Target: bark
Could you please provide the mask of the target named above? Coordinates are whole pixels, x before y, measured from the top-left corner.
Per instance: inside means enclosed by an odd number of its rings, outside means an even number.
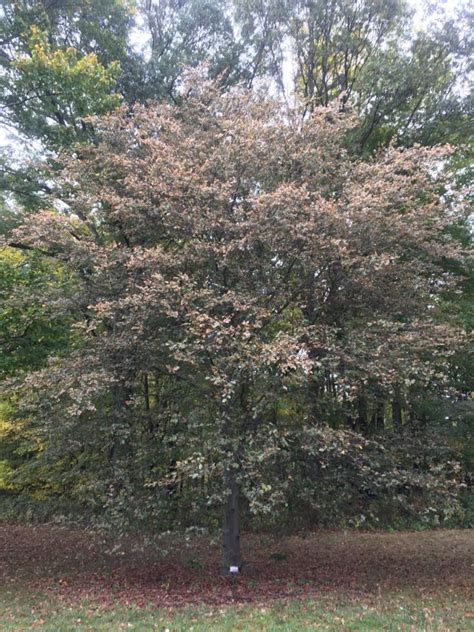
[[[391,405],[392,411],[392,419],[393,425],[397,430],[401,430],[402,422],[402,399],[400,391],[400,387],[397,385],[394,390],[394,394]]]
[[[368,429],[367,408],[367,400],[365,394],[361,393],[358,397],[357,403],[358,411],[357,425],[359,432],[366,433]]]
[[[144,375],[144,389],[145,411],[148,412],[150,411],[150,401],[149,386],[149,382],[148,375],[146,372]]]
[[[402,421],[402,410],[400,402],[398,399],[392,399],[392,421],[395,428],[399,430],[401,429]]]
[[[351,413],[347,415],[346,420],[346,426],[351,430],[356,430],[356,420],[352,414],[353,413]]]
[[[227,499],[225,505],[223,527],[223,554],[222,569],[224,573],[230,573],[230,566],[235,566],[241,569],[242,565],[242,561],[240,543],[240,525],[239,510],[240,488],[237,479],[236,469],[229,467],[225,474],[225,481],[227,494]]]
[[[385,406],[383,400],[377,399],[375,403],[374,413],[372,419],[374,431],[382,430],[384,427],[384,410]]]
[[[320,396],[324,389],[323,385],[320,378],[316,376],[310,383],[309,390],[309,402],[313,419],[315,420],[319,419],[320,408],[319,404],[320,400]]]

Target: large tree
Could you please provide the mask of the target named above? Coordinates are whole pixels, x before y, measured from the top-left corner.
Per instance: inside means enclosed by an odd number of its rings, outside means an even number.
[[[160,508],[186,479],[209,506],[224,503],[224,568],[240,566],[239,501],[253,512],[266,512],[284,502],[292,488],[292,454],[351,456],[351,464],[363,479],[378,478],[367,454],[373,445],[344,427],[332,430],[318,417],[313,381],[330,381],[342,400],[353,400],[371,378],[396,392],[401,383],[443,384],[443,374],[458,333],[443,321],[438,296],[454,278],[442,267],[445,256],[458,257],[456,246],[444,229],[457,209],[448,207],[435,166],[446,157],[442,149],[390,149],[368,162],[352,159],[345,148],[347,133],[357,121],[334,109],[317,110],[303,121],[297,111],[283,111],[276,102],[239,89],[226,94],[200,77],[186,86],[180,106],[135,107],[94,122],[101,142],[79,146],[64,161],[62,176],[56,179],[55,196],[61,198],[60,212],[46,208],[11,234],[7,244],[55,258],[77,278],[75,291],[56,298],[55,307],[75,320],[79,336],[69,352],[26,379],[23,403],[35,431],[47,441],[46,458],[69,464],[68,481],[91,501],[105,503],[110,515],[160,516]],[[390,486],[402,475],[399,466],[393,468]],[[405,473],[399,486],[410,486],[410,475]],[[415,486],[421,485],[419,472],[411,476]],[[281,413],[288,405],[295,414]]]
[[[0,3],[0,97],[3,123],[16,130],[25,143],[13,145],[11,154],[3,158],[0,173],[5,200],[0,219],[1,233],[22,220],[22,215],[53,203],[57,211],[64,208],[54,198],[57,154],[75,143],[99,142],[90,115],[107,112],[121,101],[128,104],[153,98],[179,104],[182,98],[185,67],[207,63],[207,70],[224,89],[238,81],[251,88],[263,80],[274,80],[281,91],[294,88],[302,99],[299,114],[307,115],[322,104],[336,104],[344,109],[353,106],[360,115],[344,136],[344,151],[370,159],[374,151],[390,143],[403,146],[449,142],[460,148],[444,164],[461,186],[472,180],[469,141],[472,103],[465,80],[470,67],[469,13],[461,7],[457,22],[440,11],[415,32],[406,2],[316,0],[207,2],[166,0],[128,1],[20,0]],[[393,352],[393,344],[378,345],[383,325],[371,321],[363,328],[367,314],[351,312],[357,285],[350,281],[345,298],[332,296],[342,274],[334,264],[320,279],[329,284],[325,292],[294,309],[290,304],[281,312],[289,329],[302,319],[314,326],[321,322],[340,323],[330,345],[338,359],[311,358],[315,363],[303,387],[285,385],[285,395],[267,407],[266,417],[287,425],[291,418],[314,417],[336,428],[353,428],[366,437],[391,433],[394,427],[406,434],[434,424],[441,438],[445,432],[447,415],[457,425],[462,409],[452,405],[456,391],[471,392],[472,362],[465,346],[452,345],[449,387],[441,389],[443,370],[431,356],[432,372],[421,381],[413,368],[408,378],[403,371],[403,340]],[[60,315],[50,311],[59,307],[57,288],[71,290],[83,277],[69,277],[49,256],[23,248],[21,255],[3,250],[0,261],[4,279],[0,297],[5,318],[0,343],[8,375],[32,369],[69,345],[76,350],[81,337],[66,332],[71,302]],[[139,378],[147,418],[159,419],[166,448],[160,447],[162,475],[175,476],[183,452],[173,430],[176,416],[185,414],[174,402],[183,396],[184,378],[149,369]],[[443,318],[469,329],[473,273],[466,263],[450,258],[447,250],[441,266],[432,272],[431,284],[437,284]],[[85,477],[94,488],[96,458],[83,451],[56,468],[57,486],[65,489],[65,469],[77,474],[78,488],[86,489]],[[470,224],[458,211],[445,231],[466,250],[470,247]],[[113,225],[88,219],[88,226],[108,244],[121,230],[121,219]],[[201,396],[186,389],[187,410],[194,410]],[[8,422],[17,443],[23,441],[23,424]],[[332,171],[327,175],[329,190],[345,190]],[[141,452],[147,467],[158,467],[149,446]],[[323,481],[322,470],[304,466],[309,477]],[[72,320],[84,318],[84,305],[76,303]],[[36,442],[40,446],[54,452],[54,440]],[[50,163],[41,165],[31,158],[47,154]],[[251,507],[269,507],[254,494]],[[455,288],[444,282],[447,277],[460,280]],[[265,485],[271,484],[274,469],[268,468]],[[37,296],[31,304],[22,302],[25,295]],[[176,507],[184,507],[182,486]],[[350,463],[339,471],[352,476]],[[45,291],[54,293],[47,302],[42,300]],[[156,421],[142,421],[152,430]],[[300,169],[300,158],[294,158],[295,169]],[[264,484],[253,468],[254,480]],[[357,349],[357,360],[347,350]],[[447,202],[452,186],[443,193]],[[31,468],[30,483],[38,470]],[[82,223],[87,215],[77,214]]]
[[[393,140],[402,145],[409,145],[415,142],[431,145],[441,142],[466,143],[471,136],[472,100],[469,96],[469,74],[472,69],[471,50],[472,14],[467,3],[460,3],[453,15],[433,3],[424,13],[423,23],[415,24],[411,5],[404,0],[272,0],[266,3],[255,0],[236,0],[234,4],[236,19],[245,38],[245,47],[258,67],[259,72],[275,78],[278,86],[290,93],[294,91],[301,96],[304,108],[308,111],[339,99],[342,106],[349,101],[362,115],[355,137],[354,150],[367,154]]]
[[[89,115],[108,111],[117,104],[116,85],[120,61],[126,57],[128,33],[131,25],[131,4],[120,0],[77,2],[45,2],[22,0],[16,2],[3,2],[0,17],[0,100],[3,125],[10,126],[24,137],[41,141],[46,148],[55,149],[88,133],[83,120]]]

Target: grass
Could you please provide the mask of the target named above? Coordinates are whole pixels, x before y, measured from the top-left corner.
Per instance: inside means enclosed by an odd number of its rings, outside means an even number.
[[[260,632],[295,632],[306,630],[441,632],[474,630],[474,602],[472,598],[474,555],[472,532],[459,530],[389,533],[319,532],[304,538],[275,539],[255,536],[246,537],[246,553],[252,564],[248,572],[237,579],[235,585],[216,574],[219,546],[199,538],[187,544],[168,542],[164,553],[156,543],[147,549],[123,541],[115,554],[98,538],[82,531],[63,528],[5,525],[0,527],[0,632],[18,632],[28,630],[63,632],[132,630],[170,632]]]
[[[432,600],[416,601],[407,596],[365,603],[336,603],[318,599],[274,601],[270,604],[230,605],[216,607],[202,606],[188,606],[176,609],[117,605],[109,609],[102,609],[87,603],[71,605],[47,602],[39,595],[17,599],[4,592],[0,597],[0,623],[2,632],[19,632],[23,630],[40,630],[44,632],[69,632],[134,630],[140,632],[155,630],[174,632],[232,632],[237,631],[294,632],[306,630],[395,631],[424,632],[473,630],[474,612],[469,611],[469,602],[462,600],[442,605]]]

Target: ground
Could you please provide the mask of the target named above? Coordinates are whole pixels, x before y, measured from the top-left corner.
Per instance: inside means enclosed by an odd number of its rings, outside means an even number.
[[[430,530],[418,532],[317,532],[304,537],[279,538],[252,535],[244,538],[244,557],[250,561],[244,573],[233,581],[218,574],[220,545],[204,536],[178,540],[167,536],[148,542],[132,537],[116,542],[105,541],[85,531],[62,527],[3,525],[0,530],[0,631],[14,631],[36,629],[53,631],[118,630],[204,631],[247,630],[283,631],[314,630],[474,630],[474,537],[470,530]]]

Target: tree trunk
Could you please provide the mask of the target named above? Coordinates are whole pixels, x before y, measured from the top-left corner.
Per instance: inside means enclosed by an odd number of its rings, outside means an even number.
[[[393,426],[397,431],[401,431],[402,427],[402,400],[401,391],[398,383],[395,387],[393,397],[391,404],[392,414],[392,420]]]
[[[356,430],[356,420],[352,413],[349,413],[346,417],[346,426],[351,430]]]
[[[385,405],[383,400],[377,398],[374,405],[374,410],[372,418],[372,422],[373,428],[375,432],[383,430],[384,426],[384,413]]]
[[[357,425],[359,432],[363,433],[367,433],[368,428],[367,409],[367,400],[365,395],[363,392],[359,394],[357,401],[358,416],[357,419]]]
[[[401,428],[402,422],[402,411],[400,402],[398,398],[392,400],[392,419],[394,427],[398,430],[402,429]]]
[[[145,373],[144,376],[143,380],[144,384],[144,397],[145,411],[148,412],[150,411],[150,403],[149,384],[148,373]]]
[[[320,416],[320,396],[324,389],[323,385],[321,382],[321,377],[313,375],[313,379],[309,382],[309,398],[311,413],[313,420],[319,420]]]
[[[239,504],[240,488],[237,480],[235,468],[229,467],[225,474],[225,480],[227,493],[227,497],[224,514],[223,529],[223,573],[229,573],[231,567],[238,567],[240,572],[242,561],[240,545],[240,531]]]

